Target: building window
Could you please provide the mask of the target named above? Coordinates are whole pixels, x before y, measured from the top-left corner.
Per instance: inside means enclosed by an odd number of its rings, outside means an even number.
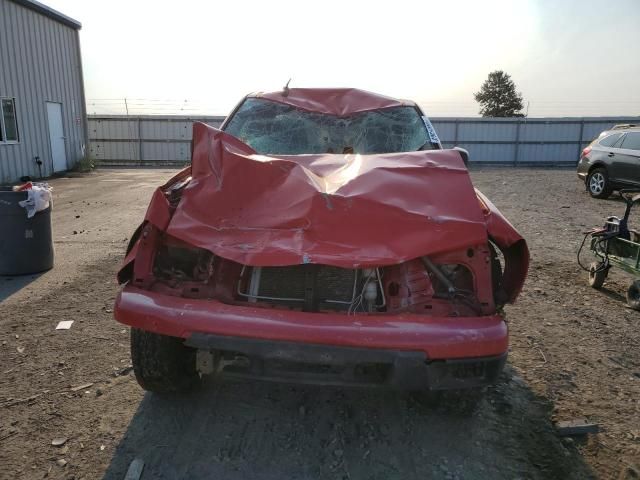
[[[15,99],[11,98],[0,98],[0,143],[13,143],[18,142],[19,138],[16,112],[15,107]]]

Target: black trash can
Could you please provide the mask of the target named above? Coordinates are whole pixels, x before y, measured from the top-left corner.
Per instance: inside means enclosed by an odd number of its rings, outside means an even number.
[[[27,210],[18,203],[28,198],[27,191],[13,192],[11,187],[0,187],[0,275],[18,275],[41,272],[52,268],[54,257],[52,235],[51,212],[51,205],[45,210],[38,212],[31,218],[27,218]]]

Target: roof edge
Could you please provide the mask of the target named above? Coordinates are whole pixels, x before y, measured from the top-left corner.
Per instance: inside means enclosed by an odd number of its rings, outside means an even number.
[[[246,98],[254,98],[267,100],[284,104],[303,110],[342,117],[385,108],[404,106],[411,106],[416,107],[416,102],[401,100],[372,92],[355,88],[306,88],[292,87],[273,92],[257,92],[250,94]]]
[[[82,24],[78,21],[59,12],[35,0],[9,0],[17,4],[48,17],[74,29],[79,30],[82,28]]]

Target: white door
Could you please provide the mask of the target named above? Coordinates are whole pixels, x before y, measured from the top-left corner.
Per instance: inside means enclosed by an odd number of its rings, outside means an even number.
[[[62,105],[57,103],[46,102],[51,149],[53,164],[53,171],[56,172],[67,170],[67,161],[65,143],[65,139],[63,127],[62,112]]]

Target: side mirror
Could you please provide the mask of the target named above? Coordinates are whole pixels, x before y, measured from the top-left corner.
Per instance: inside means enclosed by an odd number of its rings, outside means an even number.
[[[452,149],[458,151],[463,161],[465,166],[468,166],[469,158],[469,153],[466,149],[456,146]]]

